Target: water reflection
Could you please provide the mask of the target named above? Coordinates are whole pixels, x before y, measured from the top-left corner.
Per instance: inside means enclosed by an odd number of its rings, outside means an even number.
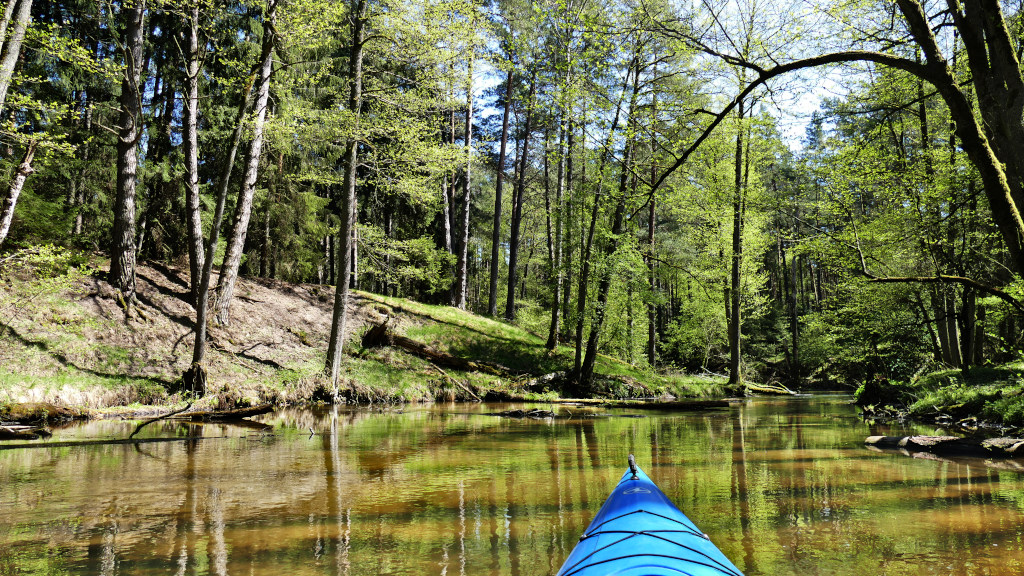
[[[1024,569],[1024,476],[974,461],[935,461],[872,451],[861,446],[865,435],[910,431],[882,429],[860,422],[843,398],[821,397],[786,400],[753,400],[727,410],[704,413],[593,414],[573,407],[574,419],[517,421],[479,414],[496,408],[459,405],[380,411],[364,409],[292,410],[265,417],[266,429],[213,425],[158,423],[144,429],[144,435],[187,438],[181,442],[128,446],[89,446],[0,451],[0,574],[344,574],[545,575],[556,571],[624,468],[624,456],[631,451],[661,487],[746,574],[1020,574]],[[97,422],[61,432],[54,441],[128,436],[133,423]]]

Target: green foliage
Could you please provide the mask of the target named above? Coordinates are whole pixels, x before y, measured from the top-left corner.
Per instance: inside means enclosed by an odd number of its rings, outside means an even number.
[[[661,353],[664,359],[690,371],[720,370],[726,361],[727,353],[726,329],[723,304],[698,299],[683,302],[678,317],[670,326],[665,338],[661,342]]]
[[[90,258],[87,254],[49,244],[43,244],[15,251],[0,257],[0,278],[17,278],[22,280],[54,282],[69,282],[93,274]]]
[[[365,259],[365,267],[363,271],[381,286],[399,286],[403,293],[428,294],[437,294],[450,289],[452,279],[449,272],[454,264],[454,256],[437,247],[431,239],[422,237],[405,240],[390,239],[378,226],[364,225],[359,228],[360,238],[360,248]]]

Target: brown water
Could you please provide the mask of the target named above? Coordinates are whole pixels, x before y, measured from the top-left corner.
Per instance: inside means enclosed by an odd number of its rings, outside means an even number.
[[[634,452],[641,466],[747,575],[1024,574],[1024,474],[987,467],[980,461],[942,462],[868,450],[861,443],[869,433],[935,432],[929,429],[885,430],[860,422],[846,397],[822,396],[781,400],[754,399],[727,410],[699,413],[616,411],[582,419],[583,408],[567,408],[578,417],[567,420],[517,421],[481,414],[508,406],[445,405],[382,411],[355,409],[281,412],[262,419],[273,428],[263,430],[217,425],[153,424],[141,436],[205,436],[203,440],[160,443],[0,450],[0,574],[348,574],[543,575],[555,573],[625,467],[626,454]],[[103,421],[58,431],[53,441],[126,437],[135,423]]]

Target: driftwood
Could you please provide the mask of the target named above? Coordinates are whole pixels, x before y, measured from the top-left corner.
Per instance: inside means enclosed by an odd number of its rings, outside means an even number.
[[[784,386],[780,385],[763,384],[745,383],[744,385],[748,393],[766,394],[773,395],[796,395],[797,393]]]
[[[404,336],[394,334],[388,327],[388,319],[382,323],[372,327],[363,335],[361,343],[364,348],[370,348],[386,346],[392,346],[400,348],[437,366],[472,372],[482,372],[500,376],[508,376],[510,370],[494,363],[464,359],[433,348],[427,345]]]
[[[197,422],[231,421],[271,412],[274,408],[273,404],[268,403],[259,406],[239,409],[220,411],[199,411],[183,413],[173,416],[174,420],[183,420]]]
[[[0,444],[0,450],[31,448],[56,448],[86,446],[113,445],[134,445],[150,443],[156,443],[190,441],[209,440],[214,439],[227,438],[227,436],[205,437],[207,436],[188,436],[184,437],[167,437],[97,440],[48,442],[36,443]]]
[[[731,405],[728,400],[698,400],[661,401],[619,400],[597,399],[556,399],[549,402],[556,403],[574,405],[600,406],[611,408],[620,408],[668,410],[687,410],[698,411],[710,409],[727,408]]]
[[[487,413],[486,415],[498,416],[521,419],[524,418],[537,419],[558,418],[557,414],[551,411],[540,409],[532,409],[528,410],[518,409],[514,409],[496,413]]]
[[[983,439],[963,438],[951,436],[909,436],[905,437],[885,436],[871,436],[864,441],[867,446],[876,448],[898,450],[909,454],[922,452],[938,455],[949,455],[970,456],[986,458],[1012,458],[1024,456],[1024,439],[1016,438],[997,438]]]
[[[32,426],[21,426],[14,425],[10,426],[0,426],[0,440],[34,440],[43,437],[50,437],[51,433],[44,428]]]
[[[178,410],[173,411],[166,414],[149,419],[139,424],[129,436],[128,439],[132,438],[145,426],[163,419],[171,417],[187,410],[193,405],[190,401],[186,406]]]
[[[433,368],[441,374],[447,381],[456,385],[461,388],[477,402],[481,401],[480,397],[467,386],[450,375],[439,366],[432,364]]]

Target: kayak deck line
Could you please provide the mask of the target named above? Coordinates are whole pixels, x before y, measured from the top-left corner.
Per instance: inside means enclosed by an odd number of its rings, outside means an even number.
[[[650,531],[633,532],[623,531],[615,531],[613,532],[604,532],[600,534],[629,534],[623,538],[596,549],[573,566],[566,572],[560,572],[558,576],[571,576],[584,569],[609,562],[633,558],[653,557],[670,559],[691,564],[705,566],[728,576],[743,576],[738,571],[734,571],[703,551],[695,549],[667,538],[660,537]],[[667,554],[637,553],[599,560],[580,567],[579,563],[584,563],[595,555],[611,547],[616,546],[627,540],[639,536],[650,536],[677,546],[708,560],[708,563],[691,557],[684,557]],[[675,531],[688,534],[690,532]]]
[[[689,530],[679,530],[659,529],[657,530],[644,530],[640,531],[618,530],[613,530],[603,531],[590,535],[585,535],[580,537],[579,541],[583,541],[594,536],[602,534],[622,534],[645,535],[649,535],[657,537],[658,534],[692,534],[705,539],[710,540],[704,535],[695,533]]]
[[[603,531],[599,529],[606,524],[634,514],[646,513],[683,526],[687,530],[678,530],[674,532],[688,533],[705,539],[710,540],[708,536],[702,532],[693,528],[678,520],[655,512],[640,509],[631,511],[603,522],[594,530],[588,529],[580,539],[581,541],[592,536],[603,533],[618,532],[623,531]],[[674,531],[665,529],[661,531]]]
[[[558,572],[558,576],[741,576],[742,574],[696,525],[672,503],[669,499],[637,465],[630,454],[629,467],[603,504]]]
[[[569,572],[560,572],[558,576],[573,576],[588,568],[611,562],[640,558],[661,558],[678,561],[682,560],[694,565],[703,566],[729,576],[742,576],[742,573],[730,571],[716,565],[688,560],[673,556],[656,554],[644,554],[642,555],[629,555],[605,559],[591,563]],[[667,569],[679,574],[690,575],[691,573],[682,568],[669,567],[658,565],[656,567],[662,570]],[[642,564],[638,564],[637,567],[647,567],[647,565]],[[626,571],[617,571],[611,574],[618,574]]]

